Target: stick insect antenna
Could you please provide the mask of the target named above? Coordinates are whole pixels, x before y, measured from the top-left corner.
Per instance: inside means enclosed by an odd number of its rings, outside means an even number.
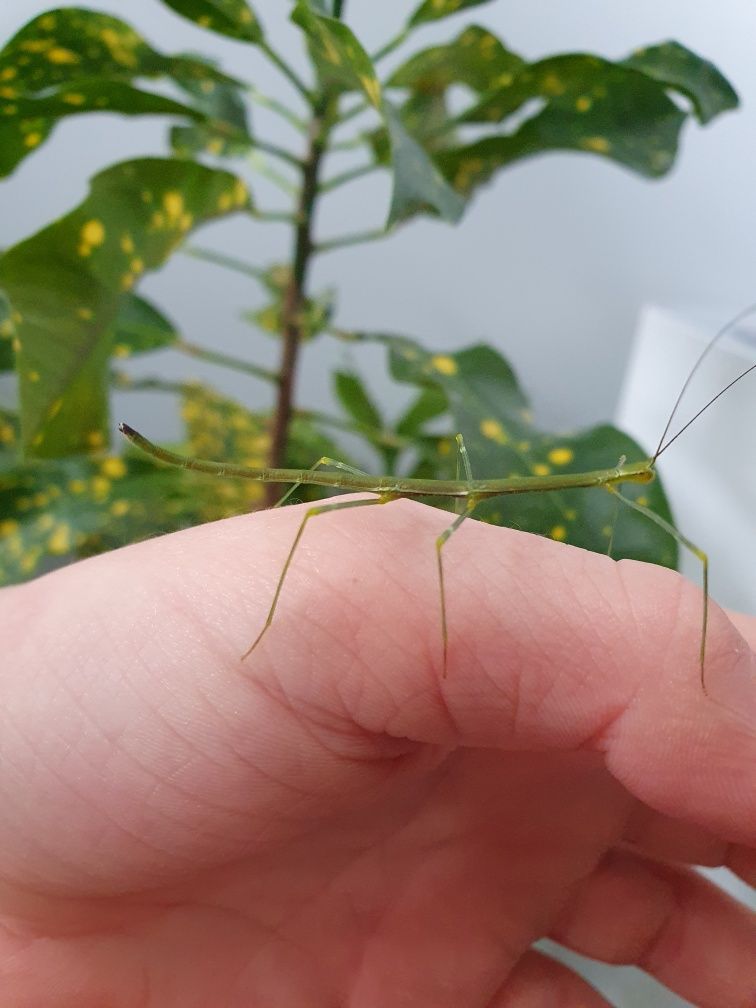
[[[748,317],[756,312],[756,303],[752,303],[733,317],[722,326],[700,354],[684,382],[675,402],[673,408],[651,460],[652,465],[665,450],[723,394],[739,381],[756,368],[756,365],[751,366],[737,377],[709,401],[678,431],[669,440],[665,441],[681,403],[693,379],[714,346],[729,332]]]

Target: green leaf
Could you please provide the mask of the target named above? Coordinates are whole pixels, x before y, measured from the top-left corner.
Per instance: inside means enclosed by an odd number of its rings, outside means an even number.
[[[181,157],[194,156],[203,153],[225,157],[245,157],[253,146],[254,142],[249,130],[247,109],[237,85],[233,82],[203,81],[183,81],[181,87],[192,96],[196,104],[207,120],[190,126],[176,126],[171,129],[171,142],[173,150]]]
[[[327,68],[329,78],[343,87],[362,91],[373,106],[380,111],[381,105],[381,87],[371,59],[349,27],[336,19],[316,14],[304,0],[299,0],[291,15],[291,20],[305,32],[321,65]]]
[[[431,213],[451,222],[459,221],[464,211],[466,201],[451,188],[422,146],[406,131],[399,115],[388,102],[384,102],[384,112],[391,144],[394,174],[392,198],[388,221],[388,227],[417,213]]]
[[[533,65],[522,72],[511,86],[492,93],[462,117],[462,121],[497,122],[521,108],[527,100],[540,99],[543,107],[511,133],[487,137],[469,145],[440,151],[436,159],[440,168],[458,191],[467,193],[490,178],[500,168],[516,160],[551,150],[574,150],[598,154],[650,177],[657,177],[669,171],[676,155],[680,130],[687,116],[667,95],[659,83],[639,72],[596,57],[579,54],[553,57]]]
[[[411,27],[445,18],[466,9],[486,3],[490,0],[424,0],[411,16],[408,23]]]
[[[507,49],[499,39],[487,29],[471,24],[448,44],[432,47],[415,54],[390,75],[386,87],[402,87],[428,94],[444,93],[451,85],[462,84],[480,94],[511,85],[516,75],[525,64],[521,57]]]
[[[344,410],[360,425],[378,431],[382,430],[384,422],[380,412],[372,400],[359,376],[353,372],[335,371],[334,376],[334,391]]]
[[[493,348],[479,344],[453,353],[431,353],[405,337],[366,334],[363,338],[381,341],[390,350],[390,367],[393,378],[424,388],[440,389],[448,399],[456,430],[463,435],[475,478],[504,478],[515,475],[546,476],[611,468],[623,454],[632,460],[645,457],[638,445],[617,429],[604,425],[564,437],[536,429],[527,402],[508,364]],[[615,522],[615,503],[611,495],[599,489],[555,491],[508,495],[481,503],[474,514],[484,520],[540,534],[599,552],[607,552]],[[654,524],[626,508],[619,515],[614,530],[612,555],[630,557],[674,567],[678,561],[676,543]],[[659,482],[647,486],[627,484],[622,491],[670,520],[669,507]]]
[[[123,358],[169,346],[178,339],[178,333],[174,325],[148,301],[132,293],[127,293],[120,300],[118,311],[111,328],[112,356]]]
[[[414,437],[426,423],[443,415],[448,411],[448,402],[445,392],[438,386],[429,386],[421,391],[418,397],[397,423],[396,428],[397,434],[406,437]]]
[[[52,11],[35,18],[20,30],[0,52],[0,175],[8,174],[27,155],[38,148],[61,118],[74,114],[97,111],[113,111],[128,114],[170,114],[202,119],[206,113],[164,97],[130,86],[133,81],[142,78],[170,77],[179,84],[236,83],[203,61],[187,57],[168,57],[156,52],[127,24],[108,15],[76,8]]]
[[[677,42],[668,41],[657,45],[636,50],[623,63],[659,81],[674,91],[682,93],[690,99],[698,120],[705,125],[718,115],[738,106],[738,96],[728,81],[711,62],[707,61]]]
[[[144,273],[159,267],[197,225],[229,213],[250,208],[250,196],[244,183],[233,175],[190,162],[159,159],[146,159],[116,164],[93,178],[88,197],[72,212],[8,251],[0,259],[0,281],[16,312],[24,451],[47,458],[102,447],[106,438],[105,390],[113,322],[123,300]]]
[[[255,44],[261,42],[263,38],[262,28],[257,17],[249,6],[242,0],[161,0],[164,4],[185,18],[204,28],[235,39]]]
[[[5,293],[0,290],[0,372],[13,370],[15,366],[15,353],[13,349],[13,341],[15,334],[15,326],[10,303]]]

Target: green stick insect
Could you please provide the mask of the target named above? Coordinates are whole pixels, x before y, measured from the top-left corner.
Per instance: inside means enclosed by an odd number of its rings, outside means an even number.
[[[309,470],[254,468],[182,456],[152,443],[126,423],[120,423],[119,429],[134,445],[155,459],[167,464],[218,476],[241,477],[265,483],[293,484],[276,506],[281,506],[301,485],[329,487],[345,491],[374,493],[376,497],[364,500],[339,501],[311,506],[302,519],[283,566],[264,625],[241,659],[247,658],[257,647],[272,623],[289,569],[308,522],[316,516],[345,509],[386,504],[401,498],[438,498],[455,501],[457,513],[455,519],[436,539],[444,677],[447,671],[448,628],[442,548],[482,501],[507,495],[599,487],[609,492],[620,502],[647,517],[698,558],[702,565],[703,579],[702,629],[699,655],[702,690],[706,693],[705,672],[706,637],[708,618],[708,558],[705,553],[664,519],[646,506],[625,496],[619,488],[625,483],[649,484],[654,478],[657,460],[706,410],[734,385],[756,369],[756,364],[750,366],[724,387],[673,435],[669,435],[674,419],[693,378],[714,346],[723,336],[756,311],[755,303],[728,321],[716,334],[699,356],[684,382],[652,458],[630,463],[622,456],[614,467],[586,472],[543,476],[513,476],[506,478],[474,479],[462,435],[455,436],[465,479],[445,480],[373,476],[337,460],[323,456]]]

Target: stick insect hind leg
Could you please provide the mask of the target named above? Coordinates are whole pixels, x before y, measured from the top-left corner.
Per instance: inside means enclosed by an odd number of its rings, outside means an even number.
[[[446,528],[436,540],[436,552],[440,599],[443,652],[443,677],[446,678],[447,672],[448,648],[448,625],[446,607],[446,597],[444,573],[442,555],[442,549],[454,532],[460,527],[464,520],[470,517],[479,501],[475,496],[471,495],[463,499],[462,509],[452,524]],[[472,484],[473,479],[468,455],[462,434],[457,434],[456,439],[458,447],[458,465],[461,458],[468,483]]]
[[[329,504],[313,506],[307,510],[300,524],[287,556],[275,589],[274,596],[263,627],[257,637],[241,657],[242,662],[255,650],[272,623],[282,589],[296,550],[309,520],[315,516],[339,510],[375,505],[384,504],[396,499],[396,495],[390,494],[384,494],[378,497],[365,500],[358,500],[340,501]],[[356,472],[360,472],[340,462],[337,467]],[[316,464],[313,469],[324,462],[333,464],[333,460],[325,459]],[[284,499],[289,496],[292,491],[288,492]],[[296,483],[292,490],[298,485]]]
[[[709,597],[708,577],[709,573],[709,562],[707,554],[665,520],[649,508],[623,495],[619,489],[612,484],[606,484],[605,488],[619,500],[632,509],[647,517],[665,531],[683,547],[689,550],[702,564],[702,573],[703,603],[701,640],[699,654],[701,686],[705,695],[709,696],[705,682],[705,660],[708,619]]]

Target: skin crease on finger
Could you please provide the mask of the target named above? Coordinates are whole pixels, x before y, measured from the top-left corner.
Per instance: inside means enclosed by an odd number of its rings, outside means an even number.
[[[449,675],[443,681],[433,543],[449,516],[405,502],[312,522],[292,567],[273,626],[250,660],[238,661],[263,620],[301,509],[240,518],[150,542],[72,567],[0,596],[14,661],[1,687],[0,788],[5,813],[0,823],[0,900],[39,921],[54,898],[60,922],[77,929],[77,907],[94,899],[106,918],[112,896],[134,900],[146,889],[177,893],[199,867],[216,899],[226,867],[251,856],[268,865],[283,842],[304,857],[313,834],[332,816],[343,825],[343,848],[320,851],[326,873],[358,842],[353,821],[380,829],[381,815],[402,822],[431,794],[483,794],[481,766],[513,775],[518,765],[550,780],[550,751],[567,750],[560,758],[574,770],[562,787],[579,810],[582,785],[603,795],[605,818],[593,824],[594,842],[570,869],[584,875],[607,843],[617,841],[639,799],[661,815],[688,821],[722,843],[756,844],[753,786],[754,733],[746,713],[755,709],[750,650],[714,606],[711,614],[706,697],[701,690],[696,659],[701,595],[672,573],[638,564],[620,564],[524,534],[467,523],[445,551],[450,621]],[[442,804],[424,826],[427,844],[450,823]],[[510,808],[495,788],[485,801],[493,823]],[[452,754],[477,747],[490,755],[451,761]],[[547,915],[531,922],[537,936],[548,924]]]

